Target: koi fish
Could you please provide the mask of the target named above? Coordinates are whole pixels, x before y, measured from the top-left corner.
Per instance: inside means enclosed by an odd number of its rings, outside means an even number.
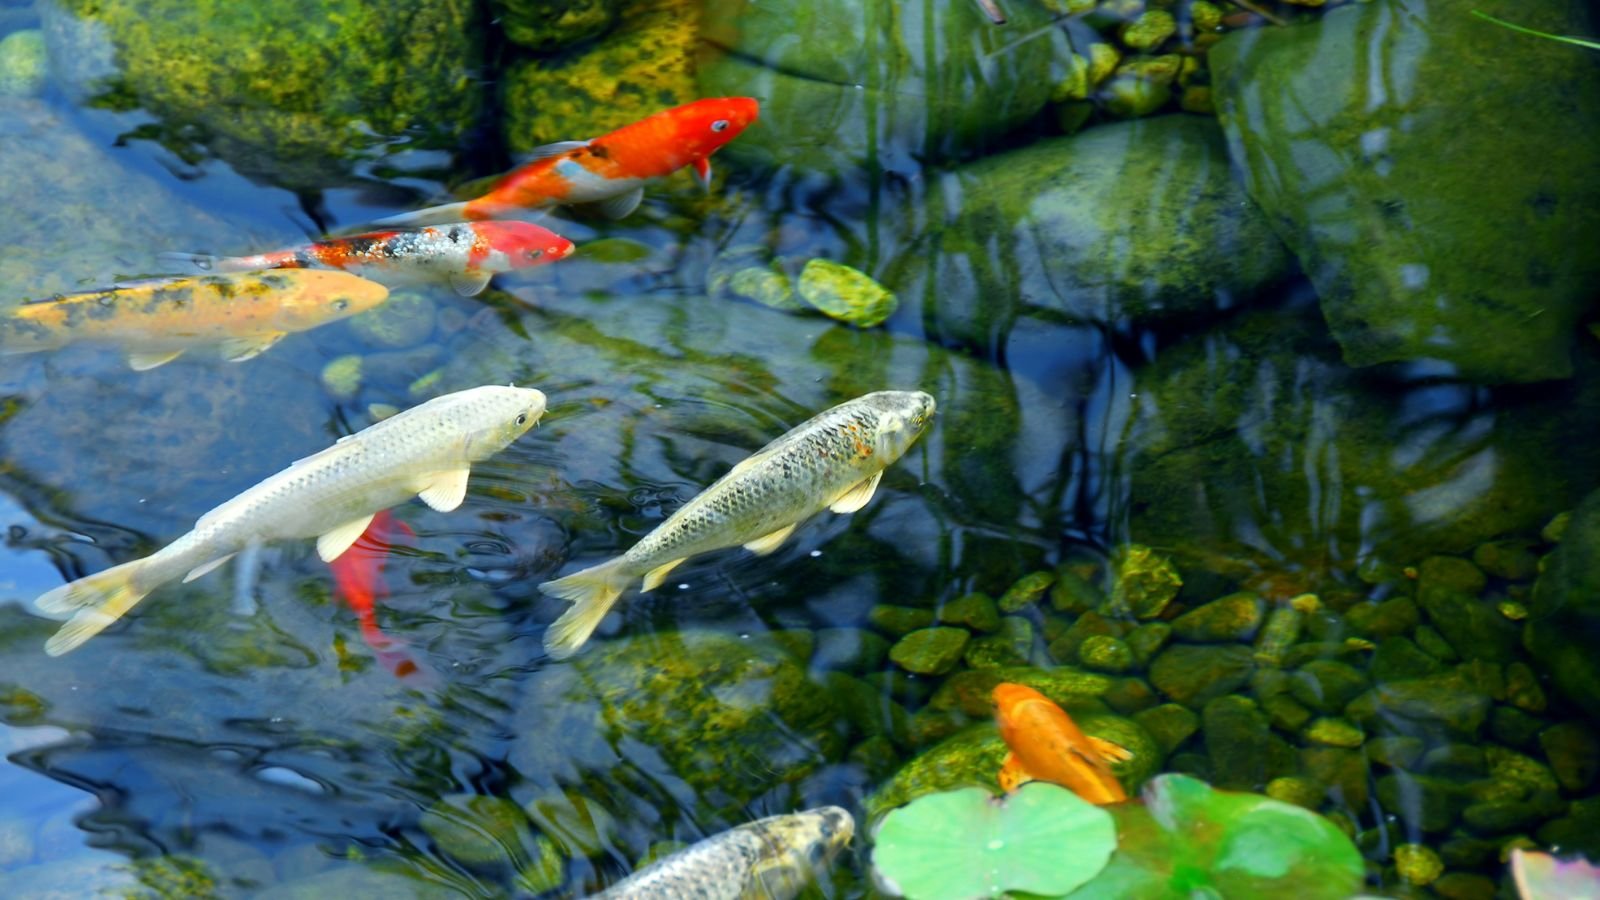
[[[1110,767],[1109,760],[1123,761],[1131,758],[1129,751],[1109,741],[1084,735],[1063,709],[1035,689],[1015,683],[1000,683],[992,690],[1000,734],[1010,750],[998,775],[999,784],[1008,794],[1029,780],[1047,781],[1066,787],[1091,803],[1103,805],[1126,801],[1128,797]]]
[[[872,498],[885,468],[899,458],[924,431],[935,411],[935,399],[923,392],[879,391],[840,404],[799,425],[745,459],[621,555],[603,564],[539,585],[541,591],[574,603],[545,633],[544,646],[551,658],[566,659],[578,650],[629,584],[642,576],[644,592],[659,586],[672,570],[693,555],[739,545],[761,556],[774,552],[802,521],[826,508],[841,514],[859,511]]]
[[[202,254],[162,253],[164,259],[186,262],[206,271],[231,272],[270,269],[339,269],[393,287],[424,281],[447,281],[461,296],[473,296],[485,289],[493,275],[555,262],[568,256],[575,250],[571,241],[549,230],[529,222],[496,222],[462,223],[416,229],[398,229],[331,238],[296,247],[237,257],[220,257]]]
[[[415,532],[386,509],[377,513],[364,533],[348,550],[328,564],[333,576],[335,594],[347,604],[356,615],[363,640],[395,675],[402,677],[416,673],[419,667],[409,656],[396,647],[397,642],[384,634],[376,622],[375,603],[389,594],[381,574],[391,546],[390,537],[403,535],[407,542],[415,537]]]
[[[72,294],[24,304],[0,317],[0,355],[50,350],[85,341],[107,342],[127,350],[129,365],[138,372],[157,367],[196,347],[216,347],[224,359],[237,362],[255,357],[290,333],[309,330],[371,309],[388,298],[385,286],[344,272],[290,271],[155,279],[97,291]]]
[[[748,98],[707,98],[665,110],[591,140],[557,142],[532,150],[533,160],[505,175],[485,194],[473,200],[437,206],[378,220],[379,224],[418,224],[457,220],[484,220],[558,204],[598,204],[604,215],[619,220],[635,210],[643,198],[644,184],[690,165],[702,184],[708,186],[711,178],[710,155],[738,135],[758,117],[758,101]]]
[[[846,810],[831,805],[792,814],[767,817],[716,834],[653,863],[594,896],[611,900],[654,898],[700,898],[704,900],[735,900],[758,897],[773,900],[790,900],[798,894],[849,842],[854,833],[854,820]]]
[[[317,552],[325,562],[340,557],[370,525],[376,513],[416,495],[437,511],[451,511],[463,503],[471,464],[495,454],[531,428],[545,410],[545,395],[536,389],[484,386],[440,396],[343,438],[324,450],[295,462],[202,516],[191,531],[149,557],[128,562],[48,591],[35,604],[45,614],[71,613],[71,618],[44,646],[51,656],[67,653],[112,624],[153,589],[182,575],[186,583],[207,574],[244,549],[271,540],[317,536]]]

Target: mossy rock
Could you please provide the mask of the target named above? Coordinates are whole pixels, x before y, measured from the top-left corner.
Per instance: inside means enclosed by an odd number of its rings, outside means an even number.
[[[632,0],[623,4],[619,24],[599,41],[560,55],[517,61],[503,75],[504,131],[509,149],[516,155],[551,142],[590,139],[665,109],[696,99],[694,65],[701,5],[690,0]],[[747,96],[747,92],[735,91],[730,95]]]
[[[490,0],[496,23],[506,38],[514,43],[544,52],[560,49],[601,35],[616,22],[624,0]]]
[[[354,166],[413,149],[453,149],[476,120],[482,97],[478,5],[470,0],[248,0],[199,4],[182,0],[45,0],[40,7],[56,79],[75,97],[119,111],[142,109],[155,117],[157,138],[189,159],[211,153],[228,161],[241,173],[289,188],[320,188],[349,176]]]
[[[1593,134],[1600,117],[1600,78],[1589,55],[1495,27],[1470,14],[1479,11],[1553,34],[1593,34],[1582,0],[1529,4],[1520,0],[1379,0],[1336,8],[1309,25],[1239,31],[1210,50],[1217,111],[1249,190],[1309,274],[1347,363],[1356,366],[1421,359],[1442,360],[1466,378],[1495,384],[1569,377],[1576,320],[1590,305],[1600,266],[1590,236],[1600,229],[1600,146]],[[1505,167],[1507,159],[1539,160],[1537,165]],[[1373,93],[1374,72],[1383,72],[1384,91]]]
[[[1600,635],[1600,491],[1586,497],[1570,518],[1562,542],[1549,557],[1543,573],[1538,577],[1529,610],[1530,618],[1523,636],[1524,643],[1561,693],[1592,718],[1600,717],[1600,658],[1593,652]]]
[[[511,723],[515,736],[507,759],[530,780],[541,781],[567,774],[623,782],[661,767],[693,791],[705,816],[725,815],[772,787],[793,783],[843,753],[846,726],[832,696],[807,679],[804,669],[777,646],[713,632],[662,632],[591,645],[569,664],[537,672]],[[649,748],[628,765],[618,765],[617,748]]]
[[[1062,706],[1100,699],[1112,688],[1113,680],[1103,675],[1085,672],[1069,667],[1060,666],[1047,669],[1016,667],[962,671],[945,679],[929,703],[935,710],[958,710],[969,716],[987,716],[994,712],[992,693],[995,686],[1003,682],[1017,683],[1033,688]]]
[[[38,29],[25,29],[0,37],[0,97],[32,97],[42,92],[48,78],[48,60],[45,39]]]

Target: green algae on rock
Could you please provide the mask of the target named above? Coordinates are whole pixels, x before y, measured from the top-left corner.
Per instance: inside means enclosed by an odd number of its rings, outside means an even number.
[[[1552,553],[1537,580],[1530,605],[1530,619],[1523,633],[1524,646],[1538,659],[1557,690],[1591,717],[1600,717],[1600,662],[1590,638],[1600,620],[1600,541],[1600,490],[1585,497],[1566,524],[1560,545]]]
[[[889,652],[890,659],[903,668],[915,674],[932,675],[942,675],[952,670],[960,660],[971,634],[964,629],[946,626],[937,626],[910,632],[892,646]]]
[[[831,318],[864,328],[871,328],[881,324],[893,314],[898,305],[895,295],[870,277],[851,267],[823,259],[812,259],[805,266],[798,281],[797,293],[807,303]]]
[[[554,776],[628,779],[632,766],[618,766],[618,748],[649,748],[633,763],[651,770],[661,767],[693,791],[704,815],[725,815],[772,786],[794,782],[844,751],[839,715],[831,696],[815,689],[803,670],[779,648],[718,633],[685,631],[660,633],[598,643],[566,665],[543,670],[533,677],[513,719],[514,740],[507,759],[527,778],[543,783]],[[550,733],[562,733],[563,741],[549,742]]]
[[[1591,60],[1537,41],[1514,41],[1468,14],[1472,9],[1508,16],[1540,30],[1570,34],[1584,19],[1578,0],[1529,5],[1518,0],[1381,0],[1334,9],[1311,24],[1250,30],[1230,35],[1210,51],[1219,115],[1251,195],[1264,209],[1317,288],[1327,320],[1352,366],[1421,359],[1444,360],[1466,378],[1493,383],[1569,377],[1575,323],[1590,302],[1600,266],[1586,236],[1600,230],[1600,145],[1591,136],[1600,115],[1600,82]],[[1537,165],[1505,167],[1506,159],[1539,160]],[[1371,91],[1375,76],[1387,87],[1380,95]]]
[[[511,42],[540,51],[547,52],[569,46],[599,36],[616,22],[624,0],[489,0],[495,15],[495,23]]]
[[[469,0],[254,0],[200,5],[181,0],[49,0],[40,5],[55,78],[75,96],[120,110],[142,108],[157,118],[160,139],[186,156],[199,143],[246,175],[290,188],[321,188],[350,176],[354,167],[408,149],[453,149],[476,119],[481,98],[477,5]]]
[[[13,32],[0,39],[0,97],[33,97],[42,92],[48,78],[48,59],[45,41],[42,33],[36,29],[26,29]]]

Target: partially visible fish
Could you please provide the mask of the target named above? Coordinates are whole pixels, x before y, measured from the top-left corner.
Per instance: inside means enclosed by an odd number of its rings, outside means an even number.
[[[377,622],[375,607],[378,601],[389,595],[383,576],[384,564],[396,542],[392,538],[401,537],[400,543],[408,543],[416,536],[412,529],[387,509],[377,513],[362,536],[344,553],[328,564],[334,580],[334,594],[349,606],[356,615],[363,640],[382,664],[397,677],[409,677],[419,672],[418,664],[404,649],[403,642],[384,634]]]
[[[1010,750],[997,777],[1000,785],[1008,794],[1029,780],[1048,781],[1070,789],[1089,802],[1102,805],[1126,801],[1128,796],[1110,767],[1110,760],[1122,761],[1131,758],[1129,751],[1114,743],[1085,735],[1060,707],[1037,690],[1020,684],[1002,682],[992,691],[1000,734]]]
[[[204,576],[242,550],[266,541],[317,536],[318,555],[325,561],[336,560],[362,535],[378,512],[417,495],[434,510],[449,511],[463,503],[471,464],[497,453],[532,427],[545,410],[545,394],[529,388],[483,386],[440,396],[345,437],[324,450],[297,461],[202,516],[191,531],[149,557],[122,564],[56,588],[39,597],[35,606],[46,614],[71,613],[71,618],[45,645],[50,656],[69,652],[114,622],[155,588],[182,575],[185,582]]]
[[[295,247],[236,257],[218,257],[201,254],[163,253],[162,258],[186,262],[206,271],[230,272],[269,269],[323,268],[342,270],[393,287],[420,282],[448,282],[461,296],[473,296],[485,289],[493,275],[559,261],[574,252],[573,242],[537,224],[515,221],[462,223],[415,229],[394,229],[326,239]]]
[[[884,469],[898,459],[922,433],[935,413],[935,399],[923,392],[878,391],[838,405],[793,428],[737,465],[620,556],[600,565],[539,585],[543,592],[575,603],[545,631],[544,646],[551,658],[562,659],[575,654],[628,585],[642,576],[644,592],[656,588],[673,569],[690,557],[713,550],[741,545],[760,556],[775,551],[802,521],[826,508],[838,513],[852,513],[864,507],[876,490]]]
[[[846,810],[833,806],[764,818],[719,833],[645,867],[592,897],[637,900],[737,900],[741,898],[767,898],[785,900],[795,897],[848,844],[854,832],[854,820]]]
[[[243,361],[258,355],[288,334],[307,330],[372,309],[389,296],[385,286],[345,272],[315,271],[281,271],[156,279],[103,290],[74,294],[23,304],[0,316],[0,355],[57,349],[78,342],[106,342],[126,350],[130,367],[141,371],[159,366],[194,348],[215,347],[226,361]]]
[[[534,160],[505,175],[485,194],[473,200],[432,207],[379,220],[380,224],[415,224],[499,218],[556,204],[598,204],[608,218],[622,218],[632,212],[642,200],[645,183],[691,165],[703,185],[711,183],[710,155],[739,134],[758,117],[759,105],[753,98],[706,98],[665,110],[591,140],[558,142],[533,150]]]

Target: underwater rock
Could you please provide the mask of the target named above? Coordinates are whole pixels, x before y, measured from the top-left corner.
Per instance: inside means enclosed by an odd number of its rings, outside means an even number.
[[[542,784],[553,778],[587,778],[640,790],[659,778],[682,784],[705,817],[727,814],[774,786],[795,783],[820,765],[838,757],[844,749],[839,713],[830,695],[816,689],[803,670],[776,646],[713,632],[686,631],[651,634],[591,644],[569,664],[540,670],[532,677],[510,726],[514,737],[507,759],[526,778]]]
[[[971,669],[999,668],[1024,666],[1029,663],[1035,635],[1032,623],[1025,618],[1018,616],[1006,616],[1001,618],[997,633],[976,638],[969,642],[962,661]]]
[[[852,171],[913,171],[922,162],[954,159],[993,143],[1043,109],[1069,52],[1065,33],[1053,23],[1051,13],[1038,4],[1014,4],[1005,28],[994,28],[971,0],[938,0],[914,6],[835,0],[712,0],[704,5],[705,39],[721,52],[698,69],[699,92],[706,96],[738,95],[762,98],[762,121],[721,154],[755,171],[772,171],[789,165],[809,176],[832,176]]]
[[[1115,674],[1125,673],[1134,669],[1136,665],[1134,654],[1130,647],[1121,639],[1108,635],[1095,635],[1089,637],[1079,646],[1077,655],[1084,667],[1093,671]]]
[[[979,592],[974,592],[962,596],[943,605],[938,611],[938,620],[945,624],[962,626],[977,632],[993,632],[999,628],[1001,619],[995,600],[986,594]]]
[[[422,813],[418,825],[443,852],[462,864],[481,866],[505,861],[520,853],[532,837],[527,817],[517,803],[502,797],[473,794],[454,794],[442,798]]]
[[[1113,555],[1112,588],[1109,598],[1099,612],[1103,615],[1118,618],[1150,619],[1158,617],[1182,587],[1183,582],[1177,570],[1168,558],[1146,546],[1135,544],[1126,544],[1117,548]]]
[[[32,97],[42,92],[48,78],[48,60],[46,46],[42,33],[36,29],[26,29],[13,32],[0,39],[0,97]]]
[[[254,895],[257,900],[324,900],[331,897],[381,897],[394,900],[440,900],[459,896],[459,892],[398,866],[375,866],[370,863],[351,862],[317,874],[281,883]]]
[[[811,259],[805,266],[798,281],[797,292],[810,305],[833,319],[865,328],[871,328],[881,324],[893,314],[898,305],[895,295],[870,277],[851,267],[823,259]]]
[[[1591,301],[1600,266],[1588,237],[1600,229],[1600,144],[1592,138],[1600,116],[1600,80],[1589,56],[1495,27],[1468,14],[1474,9],[1554,34],[1593,34],[1581,1],[1527,4],[1520,0],[1381,0],[1334,9],[1310,24],[1239,31],[1210,50],[1218,114],[1248,188],[1315,284],[1327,319],[1351,366],[1420,359],[1444,360],[1465,378],[1496,384],[1568,377],[1575,322]],[[1505,166],[1505,160],[1538,160],[1538,165]]]
[[[998,609],[1004,613],[1017,613],[1034,604],[1041,599],[1056,581],[1056,574],[1042,571],[1031,573],[1018,580],[997,600]]]
[[[1558,548],[1546,558],[1544,571],[1538,577],[1529,606],[1529,616],[1522,641],[1558,690],[1592,718],[1600,718],[1600,656],[1594,652],[1600,636],[1600,491],[1588,495],[1573,513]]]
[[[894,637],[902,637],[920,629],[926,628],[932,625],[936,616],[931,610],[887,604],[879,604],[868,611],[868,621],[875,628]]]
[[[1293,260],[1260,213],[1230,175],[1224,142],[1214,120],[1175,115],[1097,127],[1076,136],[1046,139],[965,165],[930,181],[925,236],[898,260],[883,280],[903,297],[917,296],[940,334],[977,346],[1030,310],[1088,322],[1141,322],[1226,309],[1290,274]]]
[[[1348,703],[1368,688],[1369,682],[1361,672],[1348,664],[1334,660],[1312,660],[1301,667],[1290,677],[1289,690],[1297,701],[1323,713],[1337,713],[1343,710]]]
[[[1149,675],[1152,685],[1173,700],[1192,709],[1203,707],[1210,700],[1234,692],[1248,681],[1255,666],[1250,648],[1236,645],[1198,645],[1176,644],[1170,646],[1155,658],[1151,665]]]
[[[660,111],[698,98],[693,73],[702,5],[692,0],[628,0],[622,2],[618,25],[597,42],[565,54],[516,62],[503,73],[503,131],[512,154],[521,154],[551,142],[591,139]],[[723,91],[724,96],[752,96],[748,90]]]
[[[926,675],[942,675],[950,671],[959,662],[970,637],[970,633],[962,628],[939,626],[914,631],[903,637],[891,647],[889,654],[892,661],[912,673]]]
[[[1590,786],[1600,772],[1600,741],[1591,729],[1579,722],[1571,721],[1552,726],[1539,734],[1539,742],[1556,778],[1563,788],[1570,792],[1581,792]]]
[[[1181,640],[1199,643],[1245,642],[1252,639],[1264,621],[1266,605],[1259,596],[1251,592],[1238,592],[1201,605],[1171,621],[1172,635]]]
[[[1345,710],[1345,714],[1369,729],[1387,724],[1391,727],[1408,722],[1441,725],[1458,737],[1475,737],[1483,724],[1491,703],[1490,698],[1474,687],[1457,671],[1429,677],[1381,684],[1351,701]]]
[[[991,716],[994,711],[992,693],[995,686],[1002,682],[1013,682],[1033,688],[1063,707],[1095,700],[1105,695],[1112,685],[1111,679],[1099,674],[1087,673],[1064,665],[1046,669],[1018,667],[963,671],[946,678],[928,703],[934,710],[957,710],[969,716]]]
[[[1520,628],[1504,616],[1490,603],[1479,596],[1485,585],[1483,573],[1466,560],[1453,557],[1438,556],[1425,559],[1419,569],[1416,600],[1433,624],[1462,658],[1503,662],[1511,660],[1516,653]]]
[[[412,149],[454,149],[475,122],[482,96],[477,4],[468,0],[246,0],[202,7],[183,0],[44,0],[39,5],[56,80],[75,98],[118,111],[142,109],[154,117],[155,137],[184,158],[204,156],[201,146],[247,176],[292,189],[316,189],[348,178],[355,167]]]
[[[1171,754],[1200,728],[1200,716],[1180,704],[1166,703],[1137,712],[1130,717],[1145,729],[1158,743],[1166,754]]]
[[[489,0],[495,15],[495,23],[511,42],[540,51],[547,52],[579,43],[602,34],[616,22],[624,0]]]
[[[1210,762],[1213,782],[1218,787],[1242,790],[1258,790],[1273,778],[1294,773],[1297,767],[1297,758],[1292,748],[1282,739],[1271,733],[1267,719],[1253,700],[1237,696],[1221,696],[1206,703],[1202,712],[1202,733]]]

